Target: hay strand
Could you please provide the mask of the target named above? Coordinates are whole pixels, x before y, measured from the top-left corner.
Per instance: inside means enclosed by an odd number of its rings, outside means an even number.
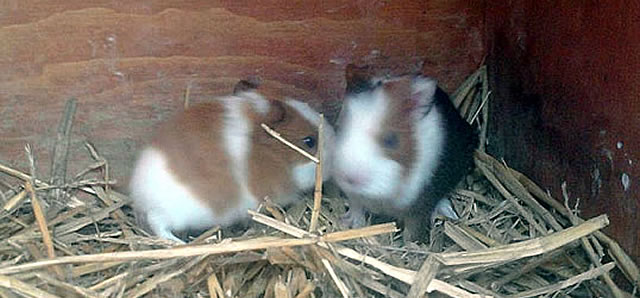
[[[314,201],[309,229],[309,232],[314,232],[317,228],[318,221],[318,217],[320,213],[321,204],[322,200],[323,162],[322,155],[323,157],[324,139],[324,115],[320,114],[320,124],[318,130],[318,148],[317,152],[316,157],[318,161],[315,172],[315,180],[314,195],[313,197]]]
[[[0,286],[7,289],[14,291],[15,293],[19,293],[28,297],[32,297],[37,298],[41,297],[44,298],[57,298],[58,296],[53,295],[40,289],[10,276],[0,275]]]
[[[277,139],[284,144],[295,151],[301,154],[312,161],[317,164],[319,163],[319,160],[315,157],[304,150],[295,145],[287,140],[283,137],[277,132],[262,122],[261,126],[265,131],[273,137]]]
[[[436,255],[439,261],[446,265],[480,264],[485,263],[500,263],[542,254],[549,252],[588,235],[608,225],[609,221],[607,215],[600,215],[581,224],[549,235],[538,238],[520,242],[486,249],[481,251],[463,252],[444,253]]]
[[[574,207],[557,201],[530,179],[484,152],[490,93],[485,67],[480,67],[453,96],[463,116],[479,126],[481,145],[475,156],[476,169],[464,179],[450,198],[460,220],[442,222],[439,218],[431,229],[429,243],[403,243],[394,223],[369,225],[362,229],[340,230],[339,218],[345,213],[345,200],[337,195],[321,197],[322,175],[315,176],[317,187],[312,198],[304,197],[301,202],[286,210],[268,202],[258,211],[249,211],[250,223],[242,230],[214,227],[199,235],[184,247],[150,236],[136,224],[128,204],[132,200],[111,188],[109,163],[91,144],[84,145],[93,160],[69,182],[36,178],[34,151],[29,154],[31,169],[28,174],[1,164],[0,196],[3,213],[0,222],[0,295],[36,297],[137,297],[141,296],[228,297],[419,297],[436,292],[451,297],[497,297],[576,296],[629,297],[623,286],[615,284],[609,273],[617,267],[632,285],[640,287],[638,267],[616,242],[599,230],[609,223],[605,214],[585,221],[578,217]],[[64,201],[57,210],[48,208],[53,202],[48,194],[54,189],[60,190]],[[321,174],[322,161],[311,156]],[[323,142],[323,133],[319,132],[319,143]],[[185,92],[185,103],[189,96],[188,88]]]

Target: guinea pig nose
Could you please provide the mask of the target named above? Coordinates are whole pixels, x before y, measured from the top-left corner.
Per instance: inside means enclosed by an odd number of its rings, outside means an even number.
[[[349,185],[356,187],[361,186],[365,184],[366,182],[366,178],[364,175],[357,173],[347,173],[349,174],[345,174],[344,178]]]

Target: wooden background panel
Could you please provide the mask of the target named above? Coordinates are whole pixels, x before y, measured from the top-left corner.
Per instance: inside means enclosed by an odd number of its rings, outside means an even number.
[[[79,102],[72,135],[70,174],[88,165],[90,159],[82,144],[89,140],[111,162],[116,178],[124,180],[137,151],[147,139],[155,124],[181,108],[183,94],[188,88],[193,102],[229,93],[237,80],[251,76],[261,77],[267,94],[298,97],[324,109],[329,117],[334,115],[344,88],[344,67],[350,62],[387,64],[403,71],[414,70],[424,62],[423,71],[438,77],[445,89],[452,90],[482,61],[482,12],[476,1],[319,1],[312,4],[296,1],[98,1],[59,0],[55,1],[4,1],[0,10],[0,104],[0,161],[26,170],[23,146],[31,143],[39,160],[38,169],[43,178],[48,175],[49,156],[57,123],[66,100],[74,96]]]
[[[640,36],[640,2],[617,0],[602,2],[590,2],[517,0],[508,2],[493,0],[487,12],[487,37],[490,42],[488,61],[494,96],[490,104],[493,111],[489,132],[491,136],[488,149],[498,157],[504,157],[507,163],[525,173],[551,192],[555,198],[562,200],[562,183],[566,182],[572,205],[579,198],[581,215],[588,218],[607,213],[612,223],[604,230],[618,241],[636,262],[640,262],[640,138]]]

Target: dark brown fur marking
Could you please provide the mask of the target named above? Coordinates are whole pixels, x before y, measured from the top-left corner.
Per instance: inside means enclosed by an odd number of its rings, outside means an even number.
[[[272,101],[270,111],[266,117],[253,113],[250,117],[254,125],[252,140],[253,147],[249,157],[249,188],[260,200],[267,196],[275,202],[285,203],[294,194],[290,192],[296,189],[292,179],[291,166],[308,162],[306,158],[280,142],[268,134],[259,125],[263,122],[279,133],[286,139],[312,154],[316,153],[316,147],[312,150],[307,149],[301,139],[307,136],[317,137],[317,128],[302,117],[290,106],[278,101]]]
[[[380,119],[380,126],[382,129],[376,137],[380,148],[384,148],[383,139],[387,133],[396,133],[398,142],[396,149],[385,149],[386,154],[392,159],[398,161],[405,168],[404,176],[408,176],[411,168],[415,160],[415,144],[414,127],[413,123],[414,119],[415,104],[411,98],[411,80],[408,78],[403,78],[398,80],[385,83],[383,86],[385,93],[389,101],[388,110],[383,119]]]

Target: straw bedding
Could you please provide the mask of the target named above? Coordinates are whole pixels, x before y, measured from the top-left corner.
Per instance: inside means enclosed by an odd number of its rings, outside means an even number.
[[[565,194],[564,204],[558,202],[528,178],[487,154],[482,145],[475,154],[476,169],[464,179],[450,198],[461,220],[455,222],[438,220],[430,233],[428,244],[404,243],[394,223],[385,223],[354,230],[343,230],[338,220],[345,211],[345,201],[337,191],[326,191],[324,197],[310,195],[301,202],[286,209],[266,203],[258,212],[252,212],[248,227],[215,228],[193,236],[189,245],[179,246],[150,236],[138,226],[128,205],[130,199],[110,188],[108,161],[101,157],[96,149],[86,145],[96,162],[65,184],[63,177],[54,177],[47,183],[32,175],[35,169],[19,170],[0,165],[2,210],[0,224],[0,297],[314,297],[421,297],[426,294],[459,297],[534,297],[538,296],[623,297],[637,294],[624,292],[612,281],[611,272],[621,273],[633,289],[639,285],[638,268],[615,242],[599,231],[609,223],[606,214],[585,221],[578,217],[574,201]],[[480,127],[481,144],[486,139],[487,101],[490,97],[484,66],[470,77],[451,98],[467,120]],[[76,102],[70,101],[58,131],[61,141],[68,132]],[[54,165],[64,166],[64,154],[56,154]],[[65,152],[64,141],[56,145],[56,152]]]

